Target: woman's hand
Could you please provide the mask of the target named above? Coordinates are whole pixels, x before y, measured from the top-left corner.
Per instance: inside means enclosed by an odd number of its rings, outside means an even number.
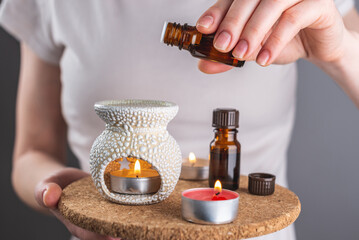
[[[59,212],[57,208],[58,202],[60,199],[62,193],[62,189],[68,185],[73,182],[84,177],[88,176],[88,174],[78,169],[72,168],[65,168],[40,182],[36,187],[35,192],[35,197],[39,205],[48,208],[50,212],[62,222],[67,228],[71,234],[82,240],[106,240],[115,239],[115,238],[103,236],[89,231],[81,228],[73,224],[63,217]]]
[[[341,58],[344,53],[344,39],[347,33],[341,16],[337,10],[333,0],[233,0],[218,0],[215,4],[204,13],[199,19],[197,23],[197,29],[204,34],[208,34],[217,32],[214,41],[214,45],[217,50],[223,52],[228,52],[232,50],[233,56],[241,60],[256,60],[259,65],[266,66],[273,63],[282,64],[293,62],[301,58],[305,58],[313,62],[331,62],[336,61]],[[199,69],[204,72],[209,73],[217,73],[229,70],[231,67],[217,63],[201,60],[199,64]]]

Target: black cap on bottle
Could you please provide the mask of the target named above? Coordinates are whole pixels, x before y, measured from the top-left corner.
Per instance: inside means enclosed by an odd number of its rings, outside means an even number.
[[[239,111],[235,109],[227,108],[218,108],[213,110],[213,113],[212,126],[216,128],[220,128],[231,129],[238,128],[239,126]]]

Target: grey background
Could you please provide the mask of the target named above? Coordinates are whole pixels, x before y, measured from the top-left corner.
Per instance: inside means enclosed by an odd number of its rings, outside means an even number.
[[[359,217],[359,193],[358,189],[359,155],[359,112],[354,105],[337,85],[326,75],[314,66],[304,61],[299,61],[299,72],[297,110],[296,121],[289,151],[289,178],[290,188],[300,197],[302,204],[302,212],[296,223],[297,234],[298,240],[321,239],[358,239],[359,233],[358,221]],[[19,50],[18,43],[0,28],[0,107],[1,111],[0,126],[0,149],[1,153],[0,184],[1,188],[0,221],[1,239],[66,239],[70,236],[66,229],[54,218],[41,215],[30,209],[19,200],[12,189],[10,179],[12,150],[15,130],[14,126],[16,93],[19,64]],[[76,165],[74,158],[69,152],[70,165]],[[355,0],[358,6],[359,0]]]

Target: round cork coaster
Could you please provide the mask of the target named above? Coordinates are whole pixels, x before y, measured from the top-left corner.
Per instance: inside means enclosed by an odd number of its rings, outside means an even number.
[[[135,206],[121,205],[107,201],[98,193],[90,177],[82,179],[71,184],[65,188],[59,203],[59,208],[64,217],[76,225],[99,234],[123,238],[129,240],[164,240],[168,239],[185,240],[193,239],[200,240],[244,239],[268,234],[283,229],[295,221],[300,214],[301,206],[299,199],[293,192],[276,184],[275,194],[268,196],[257,196],[249,194],[247,188],[248,178],[241,175],[239,192],[240,198],[237,220],[229,224],[219,225],[201,225],[188,222],[181,218],[181,192],[189,188],[208,187],[207,181],[179,181],[174,192],[165,201],[153,205]]]

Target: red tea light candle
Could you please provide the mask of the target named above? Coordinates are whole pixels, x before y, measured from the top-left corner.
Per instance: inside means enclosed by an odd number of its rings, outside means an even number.
[[[195,155],[192,151],[189,155],[188,159],[184,159],[182,163],[182,165],[180,179],[185,180],[206,180],[208,179],[209,171],[209,160],[198,158],[197,159]]]
[[[233,191],[228,190],[224,189],[222,190],[220,181],[216,180],[215,188],[197,188],[186,190],[182,192],[182,217],[186,220],[190,222],[204,224],[224,224],[229,223],[235,220],[237,216],[238,212],[239,194]]]

